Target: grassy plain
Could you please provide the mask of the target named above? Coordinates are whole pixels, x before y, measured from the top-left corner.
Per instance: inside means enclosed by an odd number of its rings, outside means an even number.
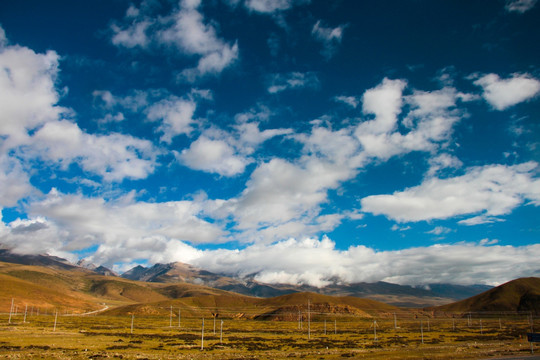
[[[267,321],[227,318],[216,318],[214,331],[214,318],[205,318],[204,344],[202,340],[202,317],[180,317],[180,327],[177,316],[134,316],[133,321],[133,333],[131,329],[132,316],[58,316],[55,327],[55,315],[27,316],[27,323],[19,312],[10,322],[7,314],[0,315],[0,359],[275,359],[290,358],[323,359],[365,358],[378,359],[477,359],[530,354],[530,345],[526,340],[526,333],[531,330],[530,319],[525,316],[511,315],[465,318],[430,318],[423,315],[419,318],[409,315],[405,318],[397,317],[395,323],[393,317],[370,319],[351,316],[316,316],[308,323],[305,317],[301,324],[297,321]],[[537,319],[533,326],[540,327]]]

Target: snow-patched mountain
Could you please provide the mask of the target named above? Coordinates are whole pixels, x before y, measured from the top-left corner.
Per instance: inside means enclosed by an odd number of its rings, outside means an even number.
[[[468,286],[444,284],[435,284],[421,288],[384,282],[344,284],[333,284],[322,288],[306,285],[278,284],[268,284],[257,281],[252,277],[239,279],[221,274],[214,273],[180,262],[165,264],[156,264],[149,268],[139,265],[120,276],[128,279],[151,282],[170,283],[184,282],[212,287],[218,289],[230,291],[246,295],[261,297],[271,297],[300,292],[314,292],[326,295],[364,297],[400,306],[431,306],[463,299],[478,294],[491,288],[490,286],[480,285]]]

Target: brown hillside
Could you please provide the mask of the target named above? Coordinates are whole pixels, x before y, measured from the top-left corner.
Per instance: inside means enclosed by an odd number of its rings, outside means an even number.
[[[487,312],[492,311],[496,312],[503,311],[532,311],[539,315],[540,311],[540,278],[532,277],[528,278],[522,278],[511,281],[480,294],[467,299],[450,304],[432,308],[437,311],[465,313],[466,312]]]
[[[304,318],[307,311],[307,304],[309,299],[312,319],[323,316],[331,315],[365,317],[379,316],[390,316],[399,308],[372,300],[352,297],[337,297],[312,293],[297,293],[271,298],[257,298],[231,293],[217,295],[208,295],[187,297],[170,300],[148,303],[133,304],[109,310],[103,314],[110,315],[152,315],[167,316],[170,312],[170,307],[173,307],[175,317],[179,308],[184,316],[196,316],[211,317],[215,314],[222,318],[239,318],[269,320],[283,320],[292,321],[298,319],[298,311],[302,312]]]
[[[135,282],[118,278],[111,279],[111,277],[96,277],[89,278],[91,284],[88,291],[92,294],[107,299],[128,302],[151,302],[163,300],[166,300],[168,297],[160,293],[151,287],[146,283],[142,285]]]
[[[87,297],[68,294],[64,291],[53,288],[32,283],[32,282],[20,279],[4,274],[0,274],[0,312],[9,312],[11,307],[11,300],[14,299],[14,304],[18,307],[19,313],[27,306],[29,310],[33,307],[37,310],[39,307],[41,313],[54,311],[55,308],[61,311],[80,313],[88,311],[96,310],[102,307],[98,303]]]

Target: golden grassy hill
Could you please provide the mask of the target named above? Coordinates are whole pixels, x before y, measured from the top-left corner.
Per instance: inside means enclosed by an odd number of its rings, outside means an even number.
[[[496,312],[503,311],[532,311],[537,314],[540,313],[540,278],[534,277],[516,279],[506,283],[480,294],[458,302],[433,308],[435,311],[466,313],[464,312],[487,312],[492,311]]]
[[[329,315],[352,316],[368,318],[374,316],[380,317],[391,316],[398,308],[394,306],[385,304],[374,300],[351,297],[337,297],[307,292],[291,294],[272,298],[257,298],[223,291],[221,294],[213,295],[194,296],[163,301],[134,304],[124,306],[108,310],[103,314],[110,315],[145,315],[167,316],[170,312],[170,307],[174,308],[174,317],[179,308],[184,316],[197,317],[211,317],[216,314],[222,318],[240,318],[266,320],[282,320],[293,321],[298,318],[298,312],[306,313],[309,299],[312,319]]]
[[[48,309],[61,308],[66,311],[80,313],[91,311],[103,308],[105,303],[111,306],[125,305],[134,303],[164,301],[171,298],[194,295],[217,294],[219,291],[201,286],[188,284],[169,284],[149,283],[130,280],[112,276],[99,275],[89,270],[78,268],[66,269],[32,265],[24,265],[0,262],[0,312],[9,312],[12,297],[19,307],[25,304],[33,305]]]

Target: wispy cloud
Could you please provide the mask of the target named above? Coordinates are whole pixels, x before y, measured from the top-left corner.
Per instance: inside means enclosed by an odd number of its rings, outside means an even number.
[[[538,0],[506,0],[505,8],[508,12],[512,12],[523,13],[527,11],[532,9],[536,4]]]
[[[287,10],[297,5],[309,3],[311,0],[245,0],[244,4],[247,9],[260,13],[272,14],[273,13]]]
[[[334,28],[329,27],[325,27],[319,19],[312,29],[312,34],[317,41],[321,42],[323,46],[322,55],[328,60],[333,57],[341,43],[346,25],[341,25]]]
[[[286,74],[274,74],[270,76],[268,82],[269,84],[267,89],[269,93],[273,94],[282,92],[286,90],[295,89],[301,89],[303,88],[314,89],[318,88],[320,84],[318,78],[316,74],[312,72],[305,73],[299,72],[293,72]]]

